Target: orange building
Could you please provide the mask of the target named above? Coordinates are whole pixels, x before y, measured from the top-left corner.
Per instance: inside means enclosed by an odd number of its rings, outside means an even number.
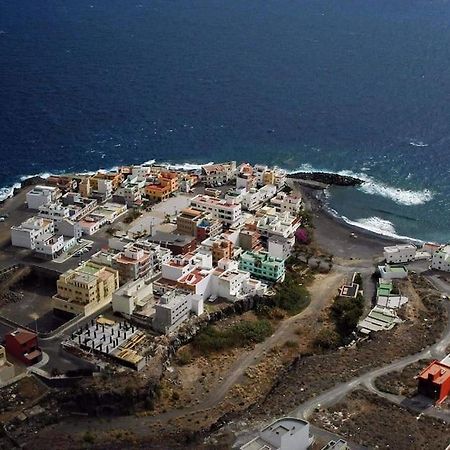
[[[161,201],[166,200],[173,193],[178,190],[178,175],[176,172],[162,171],[158,176],[158,184],[150,184],[145,187],[146,195],[150,200]]]
[[[227,259],[231,259],[233,256],[233,250],[234,246],[233,246],[232,242],[226,239],[221,239],[214,242],[212,246],[212,253],[213,263],[215,264],[223,258]]]
[[[424,369],[418,376],[418,391],[419,393],[431,398],[439,404],[445,401],[450,392],[450,366],[443,362],[449,357],[440,362],[435,360]]]
[[[146,196],[151,200],[159,201],[163,201],[169,197],[171,193],[170,186],[163,186],[159,184],[150,184],[145,187]]]
[[[162,171],[159,176],[159,180],[162,186],[169,186],[170,188],[170,192],[172,193],[178,190],[178,175],[176,172]]]

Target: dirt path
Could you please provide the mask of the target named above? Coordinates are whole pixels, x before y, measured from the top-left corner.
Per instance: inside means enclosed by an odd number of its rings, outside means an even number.
[[[186,408],[168,411],[159,415],[145,417],[127,416],[116,417],[113,422],[109,423],[101,419],[93,418],[78,418],[74,421],[66,421],[55,426],[55,430],[70,433],[75,433],[81,429],[90,428],[103,431],[113,428],[123,428],[132,431],[137,435],[143,435],[148,434],[148,428],[152,423],[159,422],[163,423],[175,419],[191,415],[198,412],[205,412],[221,404],[230,390],[244,375],[247,369],[261,361],[269,351],[275,347],[283,344],[295,335],[295,331],[305,319],[309,324],[311,319],[316,317],[335,295],[337,288],[353,269],[349,267],[349,271],[340,269],[329,273],[318,275],[310,287],[311,301],[308,307],[300,313],[283,321],[273,334],[263,342],[258,344],[250,351],[242,354],[222,377],[223,381],[213,388],[210,395],[204,401]]]

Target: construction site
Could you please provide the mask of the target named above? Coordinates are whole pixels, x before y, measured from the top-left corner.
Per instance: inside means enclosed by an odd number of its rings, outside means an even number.
[[[139,371],[145,367],[147,359],[142,353],[148,345],[149,340],[146,334],[128,322],[122,321],[119,322],[100,316],[96,320],[93,319],[84,326],[73,332],[69,341],[65,343],[65,347],[69,350],[71,346],[77,346],[85,352],[106,357],[122,365],[133,369]]]

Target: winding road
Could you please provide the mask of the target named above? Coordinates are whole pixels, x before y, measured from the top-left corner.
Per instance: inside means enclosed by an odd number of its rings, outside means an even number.
[[[399,359],[383,367],[377,368],[349,381],[342,383],[304,403],[291,412],[293,416],[305,419],[309,418],[315,409],[330,406],[336,403],[353,390],[361,386],[366,388],[371,392],[381,396],[386,399],[394,403],[403,405],[418,412],[450,422],[450,411],[441,411],[434,408],[431,403],[421,399],[411,400],[401,396],[397,396],[379,391],[374,385],[374,380],[379,377],[394,371],[399,371],[409,365],[422,359],[431,359],[429,358],[442,359],[446,354],[446,349],[450,344],[450,306],[447,302],[446,307],[448,314],[448,320],[444,333],[439,341],[417,353]]]

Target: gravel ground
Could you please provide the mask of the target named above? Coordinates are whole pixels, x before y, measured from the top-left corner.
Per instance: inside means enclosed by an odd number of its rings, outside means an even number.
[[[387,448],[399,450],[411,450],[432,448],[436,450],[444,450],[450,442],[450,426],[444,422],[423,415],[419,418],[409,410],[393,404],[373,394],[363,391],[355,391],[339,403],[328,409],[316,412],[311,419],[315,425],[333,432],[338,430],[340,434],[357,443],[373,448]]]

